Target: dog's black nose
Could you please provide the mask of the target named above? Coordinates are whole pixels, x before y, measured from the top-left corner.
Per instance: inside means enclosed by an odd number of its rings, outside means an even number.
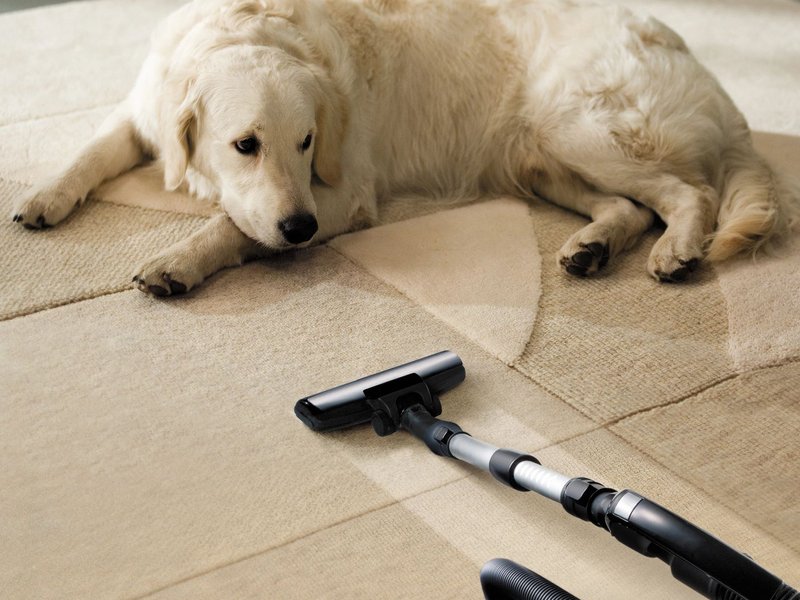
[[[278,227],[286,240],[292,244],[299,244],[307,241],[311,239],[318,229],[318,223],[314,216],[310,214],[305,213],[294,215],[278,223]]]

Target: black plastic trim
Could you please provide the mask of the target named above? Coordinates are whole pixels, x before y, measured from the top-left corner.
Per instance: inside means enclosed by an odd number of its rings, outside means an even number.
[[[496,479],[518,491],[529,491],[528,489],[521,486],[514,480],[513,473],[514,469],[520,462],[531,461],[537,464],[541,464],[535,457],[512,450],[506,449],[499,449],[493,453],[490,459],[489,466],[489,471]]]

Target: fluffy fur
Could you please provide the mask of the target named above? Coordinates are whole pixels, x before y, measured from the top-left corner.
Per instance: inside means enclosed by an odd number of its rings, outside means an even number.
[[[152,47],[132,92],[68,169],[16,204],[13,219],[32,229],[57,224],[99,184],[153,157],[163,162],[166,189],[185,188],[200,198],[218,202],[224,212],[188,239],[164,251],[137,269],[134,282],[141,290],[162,296],[185,292],[219,269],[290,247],[303,246],[375,221],[381,196],[403,192],[537,195],[593,219],[565,243],[557,258],[567,273],[583,276],[595,273],[615,256],[634,245],[658,215],[668,226],[649,256],[647,271],[660,281],[683,281],[703,257],[718,261],[757,246],[797,223],[798,197],[754,151],[746,122],[714,78],[694,59],[679,36],[655,19],[641,19],[625,9],[561,0],[365,0],[197,0],[173,13],[153,34]],[[245,155],[235,147],[242,140],[255,140],[256,151]]]

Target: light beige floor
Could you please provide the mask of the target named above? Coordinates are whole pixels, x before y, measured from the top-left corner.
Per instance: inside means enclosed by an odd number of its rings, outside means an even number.
[[[547,500],[513,491],[462,465],[433,456],[404,434],[381,440],[365,428],[323,436],[307,431],[291,412],[295,399],[439,349],[454,349],[467,365],[467,381],[444,397],[445,416],[486,441],[530,451],[555,469],[643,492],[712,531],[794,584],[800,586],[800,446],[796,437],[800,422],[800,245],[789,246],[783,255],[704,268],[694,283],[664,287],[647,279],[643,265],[655,232],[597,280],[568,280],[555,269],[554,254],[565,238],[586,221],[549,205],[504,198],[469,204],[398,197],[383,209],[383,227],[340,237],[331,244],[222,272],[189,296],[157,301],[127,287],[135,263],[201,225],[209,209],[158,189],[158,175],[142,170],[112,183],[58,229],[33,233],[0,221],[0,596],[11,598],[479,598],[479,566],[496,555],[523,562],[583,599],[694,598],[660,563],[640,557]],[[7,210],[14,195],[45,177],[71,156],[133,82],[152,24],[181,2],[174,0],[97,0],[0,15],[0,210]],[[800,6],[787,0],[716,2],[627,1],[668,21],[718,76],[757,130],[756,143],[776,164],[795,169],[800,159],[800,51]]]

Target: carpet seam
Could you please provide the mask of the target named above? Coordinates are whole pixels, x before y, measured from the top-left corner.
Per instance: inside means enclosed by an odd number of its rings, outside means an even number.
[[[718,378],[699,386],[677,398],[658,404],[641,408],[603,423],[607,427],[614,426],[627,419],[659,409],[679,404],[726,382],[737,378],[740,374],[736,372],[732,372],[725,376]]]
[[[463,476],[426,490],[381,505],[307,533],[300,535],[276,545],[258,551],[190,576],[175,581],[161,587],[139,595],[129,597],[128,600],[142,600],[187,582],[210,574],[215,572],[288,546],[294,543],[361,518],[368,515],[386,510],[428,493],[434,492],[472,477],[474,473],[469,473]]]
[[[539,197],[534,195],[532,199],[526,202],[528,220],[534,235],[534,241],[539,260],[539,278],[538,295],[535,309],[536,311],[527,334],[526,341],[521,350],[508,366],[520,372],[515,366],[525,353],[533,337],[539,317],[545,292],[544,279],[545,281],[544,264],[544,257],[540,244],[539,239],[536,235],[535,221],[533,216],[534,212],[533,202],[542,201]],[[558,399],[566,401],[560,398]]]
[[[371,277],[389,287],[415,306],[421,308],[438,322],[443,325],[450,331],[466,339],[478,347],[489,356],[509,368],[515,371],[551,396],[558,400],[568,407],[602,428],[606,424],[597,420],[571,403],[559,394],[536,378],[521,370],[518,366],[519,361],[524,354],[528,344],[519,356],[511,363],[506,362],[481,344],[463,334],[444,321],[437,315],[426,309],[393,284],[375,274],[364,266],[336,248],[327,243],[325,245],[351,264]],[[540,303],[545,294],[541,294],[539,299]]]
[[[134,596],[129,597],[129,600],[143,600],[192,580],[197,579],[229,567],[288,546],[296,542],[347,523],[355,521],[364,516],[385,510],[394,506],[401,505],[408,501],[461,482],[476,475],[474,471],[463,476],[434,487],[379,506],[330,524],[324,527],[295,537],[278,544],[172,582],[156,589]],[[689,487],[698,491],[704,495],[711,497],[709,493],[670,468],[644,450],[604,425],[600,425],[594,429],[574,435],[535,450],[536,452],[547,449],[601,430],[605,430],[624,443],[632,447],[646,456]],[[769,532],[751,521],[723,502],[719,502],[725,507],[763,535],[791,555],[800,556],[799,553]]]
[[[523,372],[516,367],[517,362],[524,352],[511,362],[507,362],[485,347],[481,344],[457,330],[434,313],[428,310],[418,302],[413,299],[393,284],[378,276],[361,264],[328,243],[325,245],[352,265],[364,272],[374,279],[389,287],[415,306],[422,309],[436,321],[444,326],[453,333],[465,339],[479,348],[489,356],[506,367],[515,371],[539,387],[552,396],[585,416],[598,425],[602,425],[572,405],[559,395],[540,383],[539,381]]]
[[[295,537],[278,544],[204,571],[175,581],[164,586],[137,596],[131,597],[127,600],[142,600],[181,584],[215,572],[220,570],[287,546],[316,534],[356,520],[364,516],[387,509],[424,495],[464,481],[482,472],[473,470],[462,476],[442,484],[393,501],[331,524],[319,529]],[[602,424],[597,427],[578,433],[533,449],[532,452],[538,452],[552,448],[581,437],[603,429]],[[464,468],[471,468],[465,464]]]
[[[690,487],[709,497],[713,498],[709,492],[673,470],[669,466],[637,444],[627,439],[611,428],[625,419],[657,409],[679,404],[728,381],[738,378],[743,373],[734,373],[699,388],[695,391],[674,401],[640,410],[607,423],[598,423],[597,426],[587,431],[581,432],[532,451],[539,452],[603,430],[613,435],[624,443],[632,447],[663,468],[672,475]],[[726,508],[753,527],[769,539],[793,555],[800,556],[800,552],[791,547],[771,533],[741,514],[734,508],[723,502],[719,502]],[[777,365],[753,369],[750,373],[769,368],[774,368],[795,362],[800,362],[800,358]],[[593,419],[567,402],[567,404],[597,424]],[[539,384],[534,379],[530,378],[533,382]]]
[[[703,488],[692,482],[652,455],[647,451],[610,428],[604,426],[604,429],[621,441],[635,449],[660,466],[677,479],[681,481],[686,485],[700,492],[736,515],[775,544],[784,549],[787,553],[800,558],[800,552],[789,546],[772,533],[766,530],[759,524],[755,523],[736,509],[730,506],[722,499],[716,497]]]
[[[87,301],[106,296],[131,290],[132,286],[125,284],[121,284],[99,292],[89,292],[61,301],[50,302],[25,308],[19,311],[13,311],[0,316],[0,323],[62,307]],[[92,195],[87,201],[100,202],[110,205],[133,210],[149,211],[202,219],[211,218],[207,216],[148,207],[134,206],[112,202]],[[0,175],[0,181],[19,185],[29,189],[34,185],[13,178],[6,175]],[[80,206],[75,209],[80,210]]]
[[[56,302],[29,308],[19,312],[0,316],[0,323],[44,312],[73,304],[77,304],[106,296],[133,290],[131,286],[126,284],[118,286],[112,289],[100,292],[93,292],[89,294],[69,299],[62,302]]]
[[[649,407],[643,408],[605,423],[602,425],[608,427],[615,426],[626,420],[648,412],[680,404],[697,396],[726,382],[737,379],[742,376],[759,372],[759,371],[772,369],[800,362],[800,357],[789,357],[778,361],[758,366],[740,372],[736,371],[724,377],[718,379],[705,385],[695,388],[695,390],[677,399]]]
[[[372,272],[365,266],[333,246],[332,247],[327,241],[324,245],[346,260],[346,261],[360,270],[366,273],[375,280],[389,287],[413,305],[423,310],[433,318],[437,322],[444,326],[450,331],[479,347],[490,356],[497,360],[507,367],[511,366],[482,345],[476,341],[457,330],[438,316],[426,308],[392,283]]]
[[[430,311],[426,310],[432,317],[454,333],[466,338],[500,363],[515,370],[537,386],[589,419],[598,426],[551,443],[534,451],[539,451],[559,445],[603,429],[637,450],[659,465],[672,475],[692,488],[709,495],[707,491],[690,481],[634,442],[628,440],[612,428],[626,420],[659,409],[680,404],[722,384],[736,379],[744,375],[800,362],[800,357],[790,357],[779,361],[730,374],[698,387],[676,399],[653,406],[643,408],[603,423],[597,421],[553,391],[535,378],[521,371],[517,365],[521,355],[509,364],[479,343],[463,335]],[[474,473],[469,473],[465,476],[441,485],[383,505],[266,549],[170,584],[134,598],[144,598],[185,582],[280,548],[315,534],[406,501],[471,477]],[[113,289],[38,308],[6,317],[0,317],[0,321],[10,320],[53,309],[131,290],[130,286],[120,286]],[[788,546],[774,535],[749,519],[723,501],[718,502],[765,536],[793,555],[800,555],[796,550]],[[356,267],[367,272],[375,279],[389,286],[414,305],[424,309],[421,305],[389,282],[377,276],[356,261],[332,246],[324,245]],[[172,213],[175,211],[120,205],[135,209]],[[0,177],[2,179],[22,185],[29,185],[7,177]]]
[[[549,386],[544,384],[535,377],[525,372],[518,367],[518,362],[522,355],[511,365],[509,367],[542,389],[546,392],[583,416],[600,427],[602,427],[606,424],[597,420],[579,407],[570,402]]]
[[[715,382],[701,388],[675,401],[640,410],[603,425],[603,429],[640,452],[663,468],[672,475],[691,487],[700,491],[710,497],[714,498],[708,491],[689,480],[674,470],[667,464],[634,441],[628,439],[612,428],[627,419],[659,409],[671,406],[675,406],[698,396],[703,393],[727,382],[737,379],[743,375],[780,367],[789,364],[800,362],[800,358],[793,358],[780,363],[758,367],[742,372],[736,372]],[[791,547],[758,524],[753,522],[747,517],[721,499],[716,499],[720,504],[742,519],[768,538],[794,555],[800,557],[800,552]]]
[[[770,362],[744,369],[744,370],[737,372],[738,375],[743,375],[757,372],[764,369],[770,369],[795,363],[800,362],[800,355],[793,355],[791,356],[783,357]]]

